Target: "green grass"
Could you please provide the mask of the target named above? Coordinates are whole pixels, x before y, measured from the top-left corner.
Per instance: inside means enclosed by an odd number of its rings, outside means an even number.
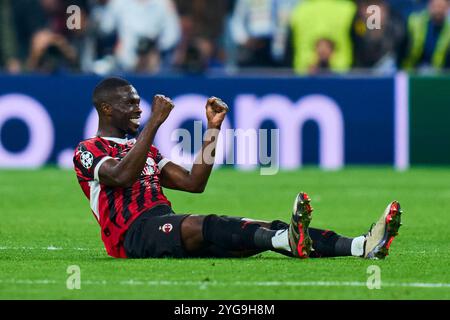
[[[299,260],[285,257],[270,252],[246,259],[163,259],[133,260],[114,259],[107,256],[100,238],[99,228],[77,183],[73,172],[48,168],[37,171],[0,171],[0,299],[245,299],[450,299],[449,250],[450,169],[440,168],[433,169],[419,168],[402,173],[386,168],[351,168],[337,172],[325,172],[312,168],[269,176],[260,176],[257,172],[245,173],[229,170],[214,171],[205,194],[195,195],[166,190],[176,213],[216,213],[264,219],[288,219],[295,194],[302,189],[310,194],[315,209],[312,226],[331,229],[348,236],[356,236],[364,233],[382,212],[389,201],[396,199],[400,201],[404,210],[402,230],[392,245],[390,255],[383,261],[371,261],[353,257]],[[375,264],[381,268],[382,289],[370,290],[364,285],[368,278],[367,267]],[[81,290],[66,289],[67,269],[71,264],[81,267]],[[410,283],[445,284],[445,287],[419,287]]]

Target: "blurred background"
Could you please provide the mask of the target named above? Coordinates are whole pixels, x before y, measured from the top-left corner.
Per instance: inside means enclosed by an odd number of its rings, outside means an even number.
[[[0,0],[0,70],[9,74],[26,73],[90,73],[103,75],[120,72],[148,74],[232,74],[250,72],[262,69],[275,73],[310,74],[356,73],[391,74],[399,70],[417,71],[423,73],[441,72],[450,68],[450,52],[449,1],[443,0],[213,0]],[[79,28],[69,30],[66,23],[69,16],[67,9],[71,4],[79,7],[81,16]],[[372,5],[378,5],[382,28],[372,30],[368,29],[372,11],[367,8]]]
[[[91,91],[101,78],[108,75],[121,75],[131,81],[141,94],[145,124],[153,94],[162,93],[172,97],[179,107],[165,127],[170,129],[185,128],[193,134],[192,120],[204,118],[202,107],[208,96],[215,95],[224,99],[231,107],[226,123],[226,128],[245,129],[280,129],[280,164],[282,168],[294,169],[305,164],[319,165],[327,169],[337,169],[349,164],[391,165],[403,170],[411,165],[450,165],[450,75],[450,0],[15,0],[0,0],[0,167],[37,167],[50,164],[71,168],[73,151],[79,141],[96,134],[97,118],[91,102]],[[157,135],[155,142],[169,158],[176,143],[168,139],[171,133],[169,129]]]

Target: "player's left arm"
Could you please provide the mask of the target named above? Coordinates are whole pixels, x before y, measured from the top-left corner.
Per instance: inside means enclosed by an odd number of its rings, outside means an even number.
[[[168,188],[195,193],[199,193],[203,192],[205,188],[213,167],[215,158],[215,151],[218,137],[222,123],[229,108],[220,98],[212,97],[208,99],[206,106],[206,112],[208,124],[207,134],[200,153],[197,156],[192,167],[191,172],[172,162],[168,162],[163,168],[161,174],[161,186]]]

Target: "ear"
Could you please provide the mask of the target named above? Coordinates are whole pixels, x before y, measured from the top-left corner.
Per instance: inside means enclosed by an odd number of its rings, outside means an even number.
[[[100,107],[101,113],[102,113],[107,116],[111,115],[112,109],[111,105],[110,105],[107,103],[101,103]]]

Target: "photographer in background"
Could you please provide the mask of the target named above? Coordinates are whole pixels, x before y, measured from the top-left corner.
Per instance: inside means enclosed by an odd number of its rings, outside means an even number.
[[[19,53],[26,66],[26,70],[33,72],[45,73],[68,72],[76,72],[80,71],[80,61],[81,51],[83,50],[84,34],[87,18],[87,0],[25,0],[12,3],[14,14],[15,26],[17,30],[17,36],[20,40]],[[81,24],[80,29],[70,30],[67,26],[67,14],[66,10],[69,5],[77,5],[81,10]]]
[[[30,71],[45,73],[54,73],[61,70],[70,71],[75,71],[79,68],[77,51],[67,40],[64,36],[58,34],[46,29],[39,31],[33,36],[30,55],[27,62],[27,66]]]
[[[160,53],[157,44],[157,40],[149,38],[144,37],[139,40],[137,50],[137,55],[138,59],[135,71],[138,73],[156,74],[160,71],[161,59]]]

